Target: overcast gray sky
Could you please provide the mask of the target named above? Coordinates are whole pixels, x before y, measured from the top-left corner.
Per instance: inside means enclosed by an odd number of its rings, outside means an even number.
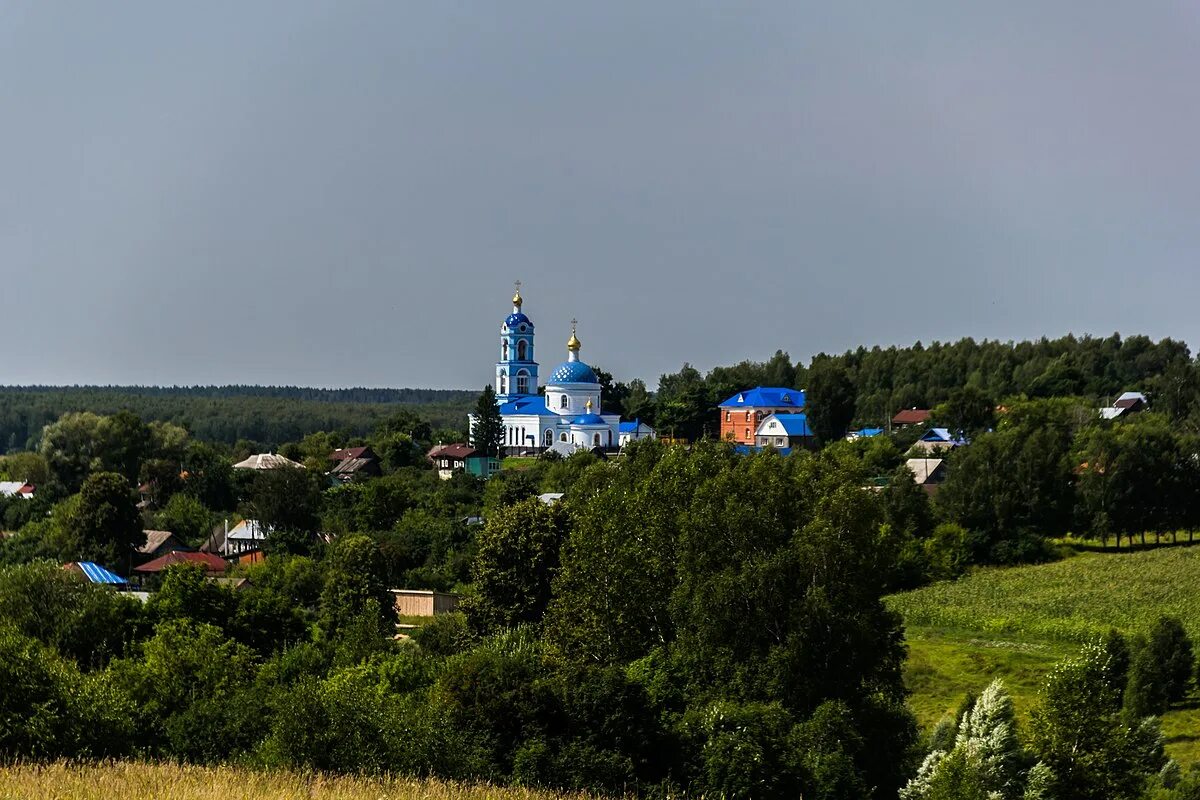
[[[688,360],[702,369],[786,350],[798,359],[855,346],[974,336],[1003,339],[1119,331],[1200,342],[1200,6],[1193,2],[814,3],[566,2],[57,2],[12,0],[0,8],[0,323],[5,342],[0,383],[227,383],[479,387],[491,379],[499,325],[519,277],[544,366],[562,361],[571,316],[579,317],[584,361],[651,383]]]

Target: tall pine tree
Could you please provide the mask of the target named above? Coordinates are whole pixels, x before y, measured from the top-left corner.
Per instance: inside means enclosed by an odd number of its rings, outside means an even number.
[[[474,425],[472,431],[472,443],[474,447],[489,456],[499,456],[504,439],[503,421],[499,411],[494,390],[490,384],[485,386],[477,402],[474,414]]]

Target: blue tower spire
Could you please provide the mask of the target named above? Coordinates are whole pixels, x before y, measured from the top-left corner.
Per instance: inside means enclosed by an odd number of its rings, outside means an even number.
[[[513,308],[502,324],[500,331],[500,358],[496,365],[496,378],[495,389],[499,403],[504,403],[526,396],[538,394],[538,365],[534,358],[534,325],[522,311],[523,299],[520,293],[521,281],[516,281],[514,295],[512,299]]]

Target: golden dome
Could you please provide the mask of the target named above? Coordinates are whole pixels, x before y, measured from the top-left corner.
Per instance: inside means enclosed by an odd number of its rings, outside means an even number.
[[[518,289],[514,294],[512,301],[515,308],[520,308],[523,302],[523,300]]]
[[[571,336],[567,343],[567,349],[570,351],[576,351],[580,349],[581,343],[576,334],[576,321],[572,319],[572,331]]]

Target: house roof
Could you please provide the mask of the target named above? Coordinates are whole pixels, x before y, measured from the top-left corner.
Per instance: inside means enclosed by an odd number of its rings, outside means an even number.
[[[244,469],[265,470],[278,469],[287,467],[304,469],[303,465],[278,454],[266,453],[253,455],[246,459],[233,465],[233,469]]]
[[[344,448],[333,451],[327,458],[332,461],[342,461],[350,459],[370,459],[375,457],[373,452],[369,446],[360,446],[362,447]]]
[[[623,421],[619,422],[618,433],[625,433],[636,434],[643,430],[653,433],[653,429],[648,425],[640,421],[640,419],[636,419],[632,421]]]
[[[264,540],[267,535],[261,524],[257,520],[249,519],[240,522],[228,531],[225,535],[225,541],[231,540],[252,541]]]
[[[225,546],[226,534],[225,530],[221,526],[216,526],[205,543],[200,546],[199,550],[202,552],[214,553],[221,552]]]
[[[920,441],[925,442],[936,442],[957,445],[967,444],[967,440],[960,434],[956,436],[950,432],[948,428],[932,428],[921,437]]]
[[[0,481],[0,496],[8,497],[22,495],[27,498],[31,497],[35,491],[34,486],[22,481]]]
[[[899,411],[892,419],[893,424],[899,424],[904,425],[925,423],[931,418],[931,411],[927,409],[921,409],[913,408]]]
[[[1115,408],[1127,409],[1146,404],[1148,401],[1144,394],[1132,391],[1128,391],[1121,394],[1113,404]]]
[[[172,539],[175,538],[173,533],[168,531],[148,530],[142,531],[146,536],[146,544],[136,549],[136,551],[144,555],[150,555],[166,544]],[[176,540],[176,543],[180,549],[190,550],[190,548]]]
[[[479,453],[476,449],[468,445],[460,443],[442,446],[438,451],[430,456],[434,458],[442,458],[465,459],[469,458]]]
[[[560,500],[565,494],[561,492],[554,492],[550,493],[544,493],[539,495],[538,498],[541,502],[547,505],[551,505]]]
[[[805,392],[801,390],[778,387],[757,387],[737,393],[719,405],[721,408],[734,407],[757,408],[790,408],[800,409],[805,406]]]
[[[763,420],[758,429],[759,435],[769,435],[769,433],[762,433],[768,428],[770,421],[776,421],[789,437],[805,437],[814,435],[807,423],[806,415],[802,413],[777,413],[769,416]]]
[[[138,567],[133,568],[135,572],[150,573],[156,573],[176,564],[196,564],[204,568],[209,572],[224,572],[227,565],[224,559],[210,553],[174,551]]]
[[[1104,407],[1099,409],[1100,417],[1105,420],[1110,420],[1115,419],[1125,414],[1126,408],[1118,407]]]
[[[869,438],[877,436],[884,432],[882,428],[864,428],[856,431],[850,431],[847,438],[852,440],[862,438]]]
[[[931,478],[936,477],[936,474],[946,461],[940,458],[913,458],[906,460],[906,464],[913,473],[917,484],[924,484],[929,482]]]
[[[340,460],[332,467],[329,474],[352,474],[364,469],[374,463],[374,459],[368,458],[355,457]]]
[[[740,455],[748,455],[762,452],[770,448],[774,452],[783,456],[787,456],[791,454],[793,448],[787,447],[777,447],[771,448],[754,445],[734,444],[734,452]]]
[[[64,568],[77,568],[91,583],[110,585],[123,585],[128,582],[119,576],[100,565],[89,561],[83,562],[74,562],[67,564]]]

